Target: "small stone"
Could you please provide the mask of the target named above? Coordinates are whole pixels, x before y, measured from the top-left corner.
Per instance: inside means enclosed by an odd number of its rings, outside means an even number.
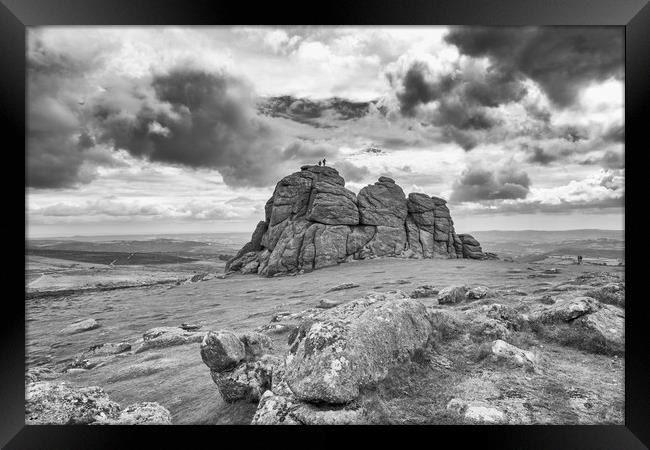
[[[489,294],[489,290],[487,287],[483,286],[477,286],[468,290],[466,294],[466,298],[474,300],[475,299],[481,299],[485,297]]]
[[[410,293],[410,298],[423,298],[432,297],[438,295],[439,290],[433,286],[429,285],[424,285],[418,287]]]
[[[341,299],[334,299],[336,300],[328,299],[321,299],[319,303],[316,306],[317,308],[326,309],[332,308],[337,306],[343,304],[345,301]]]
[[[465,286],[450,286],[441,290],[438,294],[438,304],[453,304],[462,302],[466,298],[466,294],[469,289]]]

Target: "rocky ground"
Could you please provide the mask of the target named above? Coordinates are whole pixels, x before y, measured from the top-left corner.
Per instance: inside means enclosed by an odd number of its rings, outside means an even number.
[[[397,423],[622,424],[624,407],[624,268],[569,265],[565,266],[462,259],[413,260],[380,258],[337,265],[301,275],[272,278],[237,274],[178,285],[173,284],[29,299],[26,304],[27,336],[27,421],[33,423],[170,423]],[[51,411],[70,411],[62,416]]]

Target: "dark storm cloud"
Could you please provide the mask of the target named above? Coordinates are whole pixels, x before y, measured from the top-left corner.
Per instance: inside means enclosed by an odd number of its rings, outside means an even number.
[[[502,123],[495,109],[501,105],[520,101],[527,93],[526,87],[520,80],[510,74],[492,70],[486,72],[477,67],[461,67],[457,65],[449,74],[434,74],[428,64],[420,61],[413,61],[403,73],[398,70],[385,74],[395,92],[400,112],[405,117],[418,117],[426,123],[441,127],[444,138],[456,143],[466,150],[470,150],[476,146],[480,139],[480,132],[487,132]],[[433,109],[426,112],[421,111],[420,106],[435,105]]]
[[[396,94],[400,104],[400,110],[404,116],[414,117],[416,111],[416,107],[421,104],[425,104],[440,98],[446,93],[450,92],[457,83],[450,74],[433,81],[427,79],[428,67],[425,63],[415,61],[408,69],[400,80],[392,73],[387,74],[388,79],[391,84],[401,84],[401,88]]]
[[[95,106],[94,118],[100,131],[98,138],[102,142],[113,145],[117,149],[124,149],[134,156],[157,162],[180,165],[193,168],[211,168],[219,171],[227,184],[233,186],[266,186],[276,176],[275,165],[282,155],[274,140],[274,131],[263,121],[250,112],[250,87],[242,81],[226,74],[183,68],[152,76],[153,99],[144,99],[134,116],[124,114],[121,107],[111,102],[110,95]],[[132,93],[137,99],[137,90]]]
[[[535,147],[531,149],[531,153],[527,159],[527,161],[533,164],[543,165],[545,166],[550,164],[558,159],[556,155],[553,155],[544,151],[541,147]]]
[[[625,139],[625,131],[624,126],[620,125],[616,125],[618,126],[613,126],[607,130],[603,136],[603,141],[609,142],[624,143]]]
[[[505,167],[498,170],[494,171],[473,167],[462,173],[460,179],[454,184],[452,193],[450,197],[450,201],[455,202],[476,202],[489,200],[512,199],[520,199],[524,198],[528,195],[531,183],[527,173],[517,170],[512,167]]]
[[[93,167],[97,165],[116,165],[110,154],[92,149],[93,145],[92,137],[82,130],[83,112],[81,97],[83,91],[74,93],[74,88],[83,74],[92,67],[101,65],[101,59],[90,54],[77,59],[47,50],[38,39],[30,39],[27,62],[27,154],[26,161],[27,167],[26,186],[36,188],[58,188],[69,187],[90,181],[93,176]]]
[[[349,120],[361,118],[368,114],[370,110],[370,105],[377,102],[355,102],[336,97],[320,100],[315,100],[307,98],[298,98],[291,96],[277,96],[261,99],[257,105],[257,109],[261,114],[273,117],[280,117],[289,119],[297,122],[311,125],[319,128],[332,127],[322,123],[318,119],[326,117],[330,117],[341,120]]]
[[[611,77],[623,78],[623,31],[618,27],[545,27],[533,28],[462,27],[452,29],[445,38],[447,42],[456,46],[463,54],[473,57],[488,57],[494,70],[502,76],[513,78],[524,76],[533,80],[539,84],[552,102],[561,107],[569,106],[574,102],[581,88],[593,81],[603,81]]]
[[[435,101],[439,102],[434,119],[434,124],[443,126],[450,125],[461,130],[485,130],[493,127],[498,123],[487,114],[487,108],[495,108],[502,104],[521,100],[526,92],[525,87],[512,76],[495,72],[489,72],[483,76],[472,74],[447,74],[440,76],[433,76],[425,63],[414,61],[403,75],[388,72],[387,77],[390,83],[395,87],[401,113],[408,117],[415,117],[418,107]]]

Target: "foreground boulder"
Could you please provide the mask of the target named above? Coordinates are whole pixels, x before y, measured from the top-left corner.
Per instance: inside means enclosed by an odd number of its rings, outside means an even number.
[[[273,373],[270,388],[261,397],[252,424],[359,424],[368,421],[364,411],[355,401],[359,399],[364,387],[370,386],[386,377],[391,369],[411,360],[414,354],[426,346],[433,327],[423,304],[400,291],[371,294],[317,314],[302,322],[289,339],[290,351],[283,362],[276,367]]]
[[[256,273],[267,276],[313,270],[354,260],[389,256],[408,258],[462,258],[487,259],[477,240],[469,235],[456,235],[446,200],[420,193],[405,194],[392,178],[380,177],[377,182],[361,189],[357,195],[345,188],[345,181],[333,167],[306,165],[296,172],[280,180],[265,207],[265,220],[259,222],[250,241],[226,264],[226,271],[237,271],[243,273]]]
[[[415,350],[424,347],[432,329],[424,307],[421,303],[412,299],[398,299],[386,301],[365,298],[357,300],[327,311],[302,326],[294,341],[290,342],[292,355],[286,367],[285,381],[295,396],[300,400],[308,402],[324,402],[334,404],[347,403],[358,397],[360,388],[384,377],[391,365],[407,360]]]
[[[68,425],[113,424],[119,425],[134,424],[171,424],[171,415],[168,410],[157,403],[147,402],[134,404],[122,409],[118,403],[111,401],[106,393],[100,388],[95,386],[75,388],[64,382],[39,381],[27,384],[26,391],[25,422],[29,425]]]
[[[203,361],[210,369],[211,376],[217,387],[223,399],[227,402],[234,402],[240,400],[258,401],[263,393],[270,388],[273,373],[276,367],[280,362],[280,358],[267,354],[272,348],[271,342],[267,335],[256,332],[251,332],[236,334],[226,330],[211,331],[206,335],[201,344],[201,356]]]

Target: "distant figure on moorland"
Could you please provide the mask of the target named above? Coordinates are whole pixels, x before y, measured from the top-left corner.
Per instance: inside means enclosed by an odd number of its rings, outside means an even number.
[[[322,161],[322,165],[325,166],[326,165],[326,161],[325,157]]]
[[[322,161],[319,160],[318,163],[319,167],[320,166],[322,165]]]
[[[579,266],[582,262],[582,258],[583,260],[582,256],[579,255],[577,258]]]

